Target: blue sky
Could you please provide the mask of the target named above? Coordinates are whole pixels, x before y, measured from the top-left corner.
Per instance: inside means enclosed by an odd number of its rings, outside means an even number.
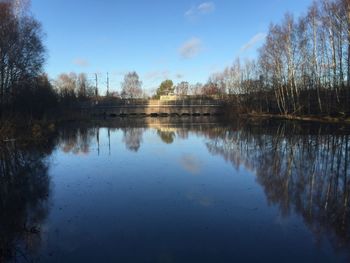
[[[206,81],[211,73],[219,71],[232,63],[235,57],[248,58],[255,57],[257,48],[262,44],[270,23],[276,23],[281,21],[287,10],[296,16],[305,13],[312,0],[225,0],[201,1],[129,0],[32,0],[32,12],[41,23],[46,34],[45,43],[48,50],[48,58],[45,68],[52,79],[62,72],[87,72],[91,80],[95,72],[99,73],[101,81],[101,93],[105,88],[104,84],[106,73],[109,72],[112,90],[120,91],[120,83],[125,73],[134,70],[138,72],[146,90],[151,91],[164,79],[171,78],[175,83],[185,80],[193,83]]]

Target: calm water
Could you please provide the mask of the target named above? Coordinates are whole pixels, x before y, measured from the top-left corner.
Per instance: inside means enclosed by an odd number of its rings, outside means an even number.
[[[242,121],[229,125],[203,120],[199,122],[186,121],[175,123],[159,119],[135,120],[130,122],[114,120],[97,124],[72,124],[61,128],[49,138],[40,142],[32,142],[22,145],[11,141],[0,147],[0,262],[350,262],[349,201],[350,181],[350,132],[348,128],[319,125],[304,125],[289,123],[250,123]]]

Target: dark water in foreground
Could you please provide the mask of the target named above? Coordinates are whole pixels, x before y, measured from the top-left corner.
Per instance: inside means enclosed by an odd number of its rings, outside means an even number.
[[[320,125],[304,125],[289,123],[249,123],[242,121],[229,125],[209,121],[176,123],[152,119],[141,123],[135,120],[130,123],[114,121],[109,123],[71,125],[61,128],[47,140],[21,146],[17,143],[10,142],[0,147],[0,262],[350,262],[350,218],[349,214],[350,174],[350,132],[345,128]]]

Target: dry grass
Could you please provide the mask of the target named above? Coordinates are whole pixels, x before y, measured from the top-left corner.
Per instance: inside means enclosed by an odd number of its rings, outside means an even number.
[[[54,122],[50,122],[45,120],[39,121],[35,121],[27,119],[12,118],[11,120],[5,119],[0,120],[0,144],[15,140],[17,141],[21,141],[40,140],[46,138],[46,136],[56,131],[56,126]]]

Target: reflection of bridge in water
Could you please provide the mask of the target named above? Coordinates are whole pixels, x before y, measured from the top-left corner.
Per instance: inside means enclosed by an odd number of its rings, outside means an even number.
[[[83,111],[97,115],[109,116],[113,117],[120,116],[151,116],[155,117],[160,116],[204,116],[221,115],[224,111],[224,104],[222,100],[198,99],[194,100],[173,100],[169,101],[157,100],[122,100],[106,103],[101,103],[93,106],[83,107]]]

